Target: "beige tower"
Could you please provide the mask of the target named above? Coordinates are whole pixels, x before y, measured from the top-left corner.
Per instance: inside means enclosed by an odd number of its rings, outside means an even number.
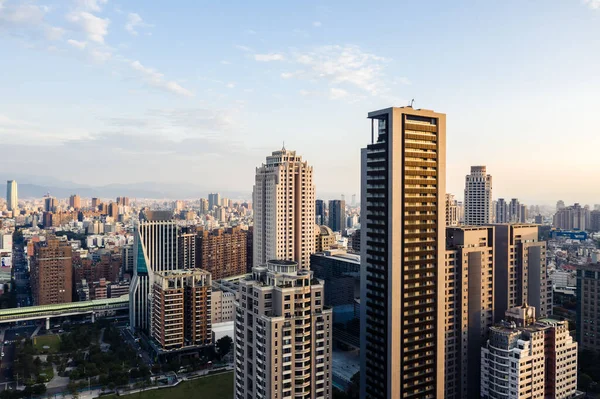
[[[464,197],[465,215],[465,225],[472,225],[477,226],[492,223],[493,208],[492,195],[492,176],[486,173],[486,166],[471,166],[471,173],[466,176],[465,183]]]
[[[385,109],[369,113],[368,117],[372,120],[371,144],[362,150],[361,249],[361,398],[444,398],[444,322],[445,244],[445,159],[446,115],[427,110],[416,110],[411,107]]]
[[[270,259],[295,260],[301,269],[309,269],[310,255],[314,252],[315,240],[314,236],[315,190],[313,183],[313,168],[293,151],[283,150],[273,152],[262,166],[256,169],[256,175],[253,196],[254,217],[253,256],[253,266],[262,266]]]
[[[332,310],[324,307],[324,282],[313,277],[313,271],[298,268],[297,261],[273,260],[253,269],[252,277],[240,281],[239,301],[236,307],[235,320],[235,369],[234,398],[240,399],[295,398],[311,399],[332,397],[332,364],[331,341]],[[311,213],[311,223],[314,217]]]

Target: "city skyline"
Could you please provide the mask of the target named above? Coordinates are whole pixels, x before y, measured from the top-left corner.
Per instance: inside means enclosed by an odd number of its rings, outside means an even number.
[[[6,0],[0,9],[0,45],[13,55],[4,66],[8,72],[0,80],[8,101],[3,101],[0,123],[7,173],[37,174],[51,163],[57,175],[76,183],[87,183],[91,175],[97,185],[155,180],[180,184],[202,175],[204,189],[251,191],[252,170],[262,153],[275,150],[282,139],[316,168],[316,192],[358,193],[359,153],[368,125],[364,112],[382,106],[406,106],[415,97],[415,108],[444,109],[448,117],[448,192],[460,196],[464,177],[472,165],[485,164],[494,178],[494,197],[521,198],[527,203],[577,202],[593,204],[594,194],[583,183],[592,179],[595,141],[600,140],[584,126],[596,126],[598,76],[593,68],[599,56],[589,39],[600,29],[597,1],[527,2],[508,1],[501,4],[388,4],[389,13],[399,17],[362,25],[358,4],[322,3],[261,5],[238,4],[235,13],[222,13],[213,5],[178,4],[167,14],[151,3],[127,3],[127,8],[110,1],[71,2],[59,5]],[[445,60],[441,71],[435,63],[409,63],[405,54],[427,46]],[[411,15],[429,15],[436,27],[425,35]],[[97,173],[92,159],[100,152],[104,157],[103,173]],[[157,156],[173,156],[170,166],[154,162]],[[565,139],[573,131],[583,132],[578,141]],[[226,182],[217,174],[203,172],[218,169],[230,178]],[[566,153],[569,163],[556,158]],[[589,145],[578,145],[583,138]]]

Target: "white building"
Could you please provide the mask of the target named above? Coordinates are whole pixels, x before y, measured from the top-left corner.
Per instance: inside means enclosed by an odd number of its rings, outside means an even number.
[[[234,293],[216,289],[212,291],[211,304],[211,319],[213,324],[234,321],[236,296]]]
[[[446,223],[446,226],[448,227],[459,226],[459,221],[460,213],[458,203],[453,194],[446,193],[445,196]]]
[[[289,151],[284,148],[274,152],[266,158],[266,163],[256,169],[256,174],[253,195],[254,221],[253,252],[253,266],[260,266],[272,259],[293,260],[297,262],[300,268],[309,269],[310,254],[314,253],[315,243],[314,236],[315,190],[313,183],[313,168],[293,151]]]
[[[8,180],[7,183],[7,207],[9,211],[13,211],[13,212],[18,210],[18,189],[16,180]]]
[[[493,206],[492,197],[492,176],[486,173],[486,166],[471,166],[471,173],[466,176],[466,182],[464,195],[465,217],[465,224],[477,226],[492,223]]]
[[[535,308],[526,305],[510,309],[506,313],[506,321],[499,325],[490,328],[489,340],[481,350],[481,398],[532,399],[554,398],[562,399],[575,397],[577,382],[577,344],[569,334],[567,322],[545,319],[535,322]]]
[[[234,394],[235,399],[305,398],[310,399],[332,397],[331,352],[331,338],[332,310],[324,308],[324,281],[313,278],[312,271],[300,268],[296,261],[274,260],[267,261],[265,266],[254,267],[251,278],[240,280],[239,293],[240,297],[235,316],[235,371]]]

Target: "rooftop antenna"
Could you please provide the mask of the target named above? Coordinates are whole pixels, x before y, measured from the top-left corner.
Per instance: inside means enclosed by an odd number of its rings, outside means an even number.
[[[282,151],[285,151],[285,141],[283,141]]]
[[[413,98],[410,103],[410,107],[412,108],[415,100]]]

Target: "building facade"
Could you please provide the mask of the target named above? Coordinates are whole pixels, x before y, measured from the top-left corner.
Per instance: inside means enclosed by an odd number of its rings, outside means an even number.
[[[53,236],[48,236],[45,241],[39,241],[34,244],[34,253],[31,260],[31,270],[30,279],[34,305],[43,305],[67,303],[72,301],[73,276],[72,255],[72,247],[67,241]]]
[[[315,202],[315,223],[318,225],[325,225],[327,224],[326,213],[326,206],[324,201],[319,199],[318,198]]]
[[[329,212],[329,227],[335,232],[340,232],[345,228],[346,224],[346,219],[345,200],[330,200],[328,208]]]
[[[179,264],[178,257],[178,232],[176,223],[172,218],[172,211],[141,211],[139,219],[134,222],[135,231],[134,240],[134,273],[130,287],[130,328],[150,332],[152,303],[151,298],[152,288],[155,282],[155,273],[176,270]]]
[[[496,202],[495,219],[495,223],[509,223],[510,219],[509,214],[509,209],[508,204],[504,198],[499,198]]]
[[[582,350],[586,349],[596,352],[600,352],[600,314],[596,312],[598,300],[598,292],[600,292],[600,263],[591,263],[593,264],[582,265],[577,267],[577,287],[576,291],[577,299],[577,306],[576,311],[577,321],[577,340]]]
[[[243,274],[247,272],[247,232],[238,227],[228,229],[202,230],[197,233],[196,240],[196,267],[209,271],[213,279],[217,280]]]
[[[81,207],[81,198],[79,195],[75,194],[74,194],[70,196],[69,201],[69,206],[74,209],[78,211]]]
[[[320,252],[328,250],[332,248],[337,242],[335,233],[332,230],[332,229],[326,226],[320,226],[316,225],[315,228],[315,252]]]
[[[324,299],[324,305],[332,307],[354,304],[355,299],[360,298],[360,256],[355,254],[348,254],[344,249],[335,249],[316,253],[311,256],[311,268],[315,277],[325,282]]]
[[[445,244],[445,173],[446,123],[444,114],[404,107],[384,109],[367,114],[372,121],[371,144],[362,150],[361,197],[361,335],[361,399],[410,397],[429,398],[442,398],[444,393],[444,318]]]
[[[313,168],[293,151],[289,151],[284,148],[267,157],[266,163],[256,169],[255,183],[253,193],[254,224],[253,241],[253,266],[264,265],[269,259],[295,260],[301,268],[309,268],[310,256],[314,251],[315,188],[313,182]]]
[[[465,220],[465,225],[471,225],[475,226],[488,224],[492,223],[492,176],[486,173],[486,166],[471,166],[471,173],[466,176],[466,181],[464,194]]]
[[[332,398],[332,370],[331,335],[332,311],[324,306],[324,290],[323,281],[313,278],[313,272],[299,267],[296,261],[274,260],[253,269],[252,277],[240,281],[239,292],[240,297],[235,313],[235,364],[234,399],[261,398]],[[311,213],[310,221],[314,222]]]
[[[494,226],[446,228],[446,250],[445,317],[445,399],[475,398],[479,396],[480,382],[480,351],[487,338],[488,328],[492,326],[494,321],[494,256],[493,252],[494,238]]]
[[[557,211],[553,218],[553,226],[558,229],[565,230],[587,230],[591,227],[588,222],[591,218],[590,211],[588,207],[583,207],[578,203],[573,204],[575,205],[560,208],[559,210],[557,205]]]
[[[196,244],[197,238],[196,229],[193,227],[184,227],[180,230],[178,239],[179,251],[179,269],[189,269],[197,267],[196,254]]]
[[[458,204],[453,194],[448,194],[447,192],[446,197],[445,213],[446,215],[446,226],[459,226],[459,218],[460,214]]]
[[[204,346],[212,343],[211,320],[211,278],[210,273],[199,269],[179,269],[159,272],[155,273],[152,295],[152,312],[151,335],[158,343],[162,351],[175,350],[193,346]]]
[[[7,194],[6,198],[7,202],[7,207],[9,211],[13,212],[18,210],[18,188],[16,180],[7,180]]]

